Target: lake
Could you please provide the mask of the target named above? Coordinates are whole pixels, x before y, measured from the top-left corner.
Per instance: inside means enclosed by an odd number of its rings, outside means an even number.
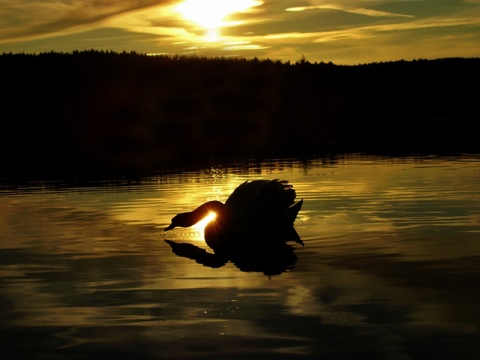
[[[163,172],[139,179],[104,179],[96,181],[5,183],[0,187],[0,339],[2,359],[246,359],[480,359],[480,156],[434,157],[378,157],[349,155],[305,160],[292,159],[213,166],[195,171]],[[188,211],[209,200],[225,200],[238,185],[248,179],[288,179],[304,203],[294,227],[306,245],[292,244],[296,260],[281,274],[267,275],[260,271],[243,272],[232,262],[218,268],[203,266],[191,259],[175,255],[165,239],[190,243],[207,250],[200,227],[163,232],[175,214]]]

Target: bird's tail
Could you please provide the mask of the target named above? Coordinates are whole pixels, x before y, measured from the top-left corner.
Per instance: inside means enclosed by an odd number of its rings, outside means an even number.
[[[293,224],[303,204],[303,199],[302,199],[296,203],[289,208],[285,214],[285,221],[290,224]]]

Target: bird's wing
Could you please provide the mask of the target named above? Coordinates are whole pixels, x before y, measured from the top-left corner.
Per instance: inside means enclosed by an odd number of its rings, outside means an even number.
[[[262,189],[270,180],[255,180],[253,181],[246,181],[237,187],[228,198],[225,203],[230,209],[234,210],[238,210],[248,208],[253,200],[258,196],[258,194]]]
[[[225,203],[236,216],[244,216],[249,219],[257,219],[264,222],[273,220],[280,219],[294,202],[296,195],[295,191],[292,186],[288,184],[288,181],[272,180],[256,180],[252,181],[248,181],[240,185],[230,196]]]

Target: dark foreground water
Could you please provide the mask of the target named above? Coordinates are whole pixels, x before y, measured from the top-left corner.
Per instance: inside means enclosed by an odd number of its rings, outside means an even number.
[[[0,351],[2,359],[393,359],[480,359],[480,157],[386,159],[354,156],[331,161],[317,160],[308,162],[282,161],[232,167],[215,167],[196,172],[157,175],[132,183],[117,181],[85,184],[82,188],[44,182],[4,187],[0,194]],[[294,269],[275,276],[267,276],[261,272],[243,272],[231,262],[217,269],[202,266],[194,261],[173,254],[163,231],[173,214],[189,210],[208,200],[225,200],[234,188],[244,180],[260,178],[289,179],[305,202],[295,225],[306,246],[293,245],[297,259]],[[187,242],[205,248],[200,228],[167,233],[168,239]]]

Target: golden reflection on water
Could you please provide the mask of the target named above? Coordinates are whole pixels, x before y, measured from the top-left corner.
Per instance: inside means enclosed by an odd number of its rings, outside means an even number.
[[[233,352],[255,353],[263,349],[273,357],[281,349],[291,356],[297,351],[313,355],[325,353],[342,352],[373,344],[395,353],[401,344],[434,341],[438,349],[460,337],[471,346],[480,338],[474,324],[480,323],[478,308],[478,267],[480,256],[480,169],[478,159],[466,157],[455,159],[421,158],[388,159],[361,157],[306,162],[282,161],[233,167],[221,167],[194,172],[153,176],[138,183],[120,186],[56,187],[49,184],[20,188],[3,188],[0,193],[0,281],[2,294],[0,331],[7,334],[14,325],[21,340],[22,328],[27,335],[33,326],[48,341],[58,340],[65,349],[78,347],[87,354],[101,346],[105,352],[124,346],[138,344],[138,325],[144,329],[142,344],[136,351],[152,348],[159,354],[171,356],[188,341],[193,347],[208,344],[212,352],[226,353],[223,345]],[[290,180],[304,204],[296,223],[296,228],[306,247],[294,247],[298,260],[293,271],[269,278],[260,273],[245,273],[230,263],[218,269],[207,268],[189,259],[176,256],[164,241],[167,235],[163,231],[175,214],[192,210],[209,200],[225,201],[235,188],[244,181],[259,178],[278,178]],[[202,238],[206,220],[191,228],[167,232],[169,239],[190,242],[207,249]],[[340,349],[328,341],[331,332],[346,345]],[[244,349],[221,343],[226,339],[243,341]],[[200,357],[204,352],[191,350],[184,358]],[[58,329],[51,337],[43,328]],[[116,338],[120,327],[124,338]],[[440,333],[447,334],[437,342]]]

